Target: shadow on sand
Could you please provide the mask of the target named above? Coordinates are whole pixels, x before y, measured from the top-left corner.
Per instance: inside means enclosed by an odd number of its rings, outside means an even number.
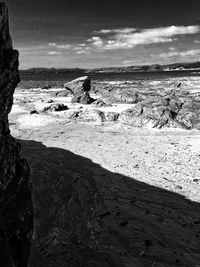
[[[200,204],[186,200],[183,196],[137,181],[132,178],[108,171],[90,160],[63,149],[46,147],[41,143],[33,141],[21,141],[23,156],[28,159],[32,172],[33,196],[35,219],[34,237],[30,262],[30,267],[68,266],[69,267],[105,267],[176,266],[200,267]]]

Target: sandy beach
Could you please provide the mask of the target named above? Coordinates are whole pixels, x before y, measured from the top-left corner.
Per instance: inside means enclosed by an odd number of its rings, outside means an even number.
[[[41,102],[41,99],[48,98],[48,93],[33,93],[29,94],[28,89],[23,96],[27,99],[31,99],[31,103],[22,104],[19,99],[22,99],[22,93],[15,92],[15,96],[18,100],[14,106],[10,115],[11,128],[11,132],[17,139],[30,140],[41,142],[48,147],[55,147],[68,150],[76,154],[89,159],[110,171],[122,174],[140,181],[183,195],[189,199],[195,201],[200,201],[200,191],[199,187],[200,179],[200,170],[198,162],[200,157],[200,142],[198,130],[167,129],[143,129],[135,127],[121,125],[120,123],[108,122],[102,123],[97,121],[91,122],[72,121],[66,118],[66,111],[54,112],[46,114],[29,114],[31,108],[41,109],[51,104]],[[73,110],[81,107],[88,110],[95,109],[89,105],[70,104],[70,97],[58,98],[55,100],[65,104]],[[135,104],[116,104],[111,107],[101,108],[98,110],[110,112],[116,111],[121,112]]]

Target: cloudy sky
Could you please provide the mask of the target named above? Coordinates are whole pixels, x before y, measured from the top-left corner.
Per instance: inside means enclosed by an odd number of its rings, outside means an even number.
[[[175,62],[196,61],[200,60],[200,0],[97,0],[5,0],[9,6],[10,16],[10,26],[15,48],[20,51],[20,68],[25,69],[33,67],[64,67],[68,68],[73,67],[84,67],[89,68],[111,66],[122,66],[146,64],[159,63],[165,64]]]

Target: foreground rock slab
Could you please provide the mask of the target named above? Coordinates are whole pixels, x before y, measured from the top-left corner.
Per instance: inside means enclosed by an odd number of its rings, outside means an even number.
[[[20,146],[10,134],[8,119],[8,115],[11,109],[13,101],[13,94],[16,86],[20,80],[18,70],[18,51],[14,50],[13,51],[11,38],[9,34],[8,19],[8,11],[4,3],[0,3],[0,266],[5,267],[27,267],[30,250],[32,233],[32,225],[33,219],[31,194],[29,186],[29,182],[30,172],[29,167],[25,159],[20,156]]]
[[[88,159],[63,149],[44,146],[42,143],[31,141],[22,141],[23,153],[29,160],[33,171],[33,195],[35,211],[35,232],[31,257],[30,266],[49,267],[53,266],[86,267],[142,267],[146,266],[169,267],[173,266],[192,267],[198,266],[200,259],[199,222],[200,204],[187,200],[181,195],[149,185],[126,176],[109,171]]]

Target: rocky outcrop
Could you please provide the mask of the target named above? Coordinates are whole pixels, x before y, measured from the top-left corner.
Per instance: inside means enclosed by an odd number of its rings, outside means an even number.
[[[89,77],[87,76],[83,76],[81,77],[80,77],[76,79],[64,84],[64,87],[68,90],[72,91],[72,94],[75,95],[86,92],[89,92],[91,88],[91,82]]]
[[[95,100],[91,98],[88,92],[90,91],[91,87],[91,82],[89,77],[87,76],[83,76],[72,81],[64,84],[64,87],[73,95],[72,102],[73,103],[90,104]]]
[[[132,108],[126,110],[120,114],[119,118],[119,122],[133,126],[138,127],[143,127],[145,126],[155,128],[169,127],[176,128],[181,128],[190,129],[195,128],[195,124],[198,124],[200,121],[200,112],[199,114],[200,103],[199,101],[195,101],[195,99],[190,99],[187,95],[187,99],[186,103],[184,99],[174,93],[168,96],[158,97],[150,97],[140,103],[139,103]]]
[[[32,231],[32,207],[31,194],[29,186],[29,178],[30,174],[29,167],[25,159],[21,158],[20,153],[20,146],[10,134],[8,119],[8,115],[11,109],[13,101],[13,94],[16,86],[20,80],[18,70],[18,51],[14,50],[13,51],[11,38],[9,33],[8,16],[7,8],[4,3],[0,3],[0,266],[5,267],[24,267],[28,266],[28,259],[30,251]]]
[[[127,103],[131,104],[138,103],[140,101],[141,101],[139,97],[138,93],[133,91],[134,92],[120,92],[118,93],[114,92],[108,97],[107,102],[112,103]]]

